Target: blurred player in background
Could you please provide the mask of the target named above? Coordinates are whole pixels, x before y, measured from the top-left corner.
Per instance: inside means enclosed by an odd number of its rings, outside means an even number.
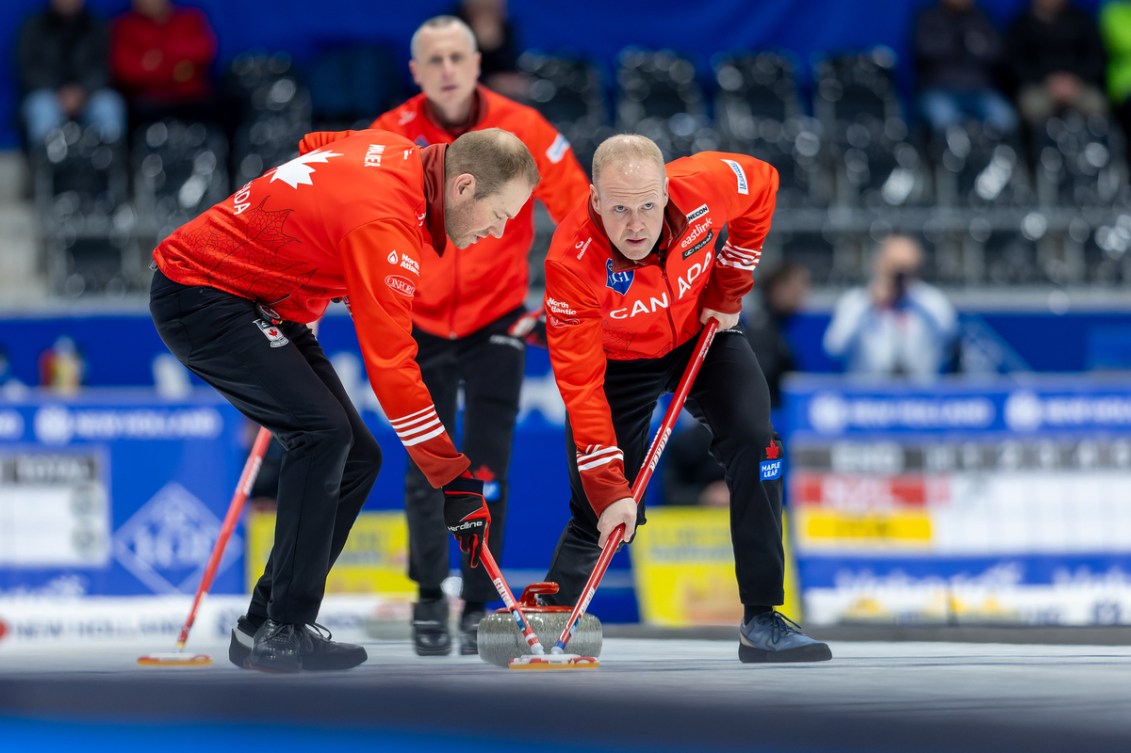
[[[313,625],[323,598],[327,574],[340,552],[377,476],[382,454],[307,324],[320,318],[332,299],[344,298],[351,309],[370,382],[393,428],[430,485],[443,488],[446,520],[475,565],[491,521],[483,498],[483,482],[470,473],[471,460],[457,450],[436,414],[436,406],[421,379],[411,329],[414,297],[421,284],[419,268],[426,254],[457,253],[486,237],[501,237],[506,223],[520,212],[540,178],[527,148],[509,132],[493,129],[465,135],[452,143],[421,148],[396,134],[378,131],[308,134],[299,145],[299,157],[264,174],[169,236],[156,250],[150,309],[162,340],[189,369],[213,386],[250,419],[269,430],[285,449],[280,469],[274,546],[247,613],[232,632],[230,659],[241,666],[272,671],[347,669],[366,660],[363,647],[333,642]]]
[[[421,259],[421,279],[413,309],[413,334],[419,346],[418,362],[443,424],[454,433],[459,391],[463,391],[462,449],[469,455],[475,474],[486,482],[485,493],[492,519],[491,553],[501,562],[507,503],[507,477],[525,362],[525,338],[535,342],[542,336],[537,314],[525,314],[530,250],[535,236],[532,201],[515,216],[502,237],[485,239],[466,254],[447,253]],[[588,182],[567,141],[539,113],[480,86],[480,56],[472,30],[455,16],[437,16],[420,25],[412,39],[410,69],[422,92],[374,121],[372,127],[394,131],[421,145],[450,143],[462,134],[496,126],[512,132],[528,146],[542,177],[533,194],[557,222],[586,195]],[[406,507],[409,530],[410,576],[420,587],[413,617],[414,646],[419,655],[445,655],[451,651],[448,605],[440,586],[450,571],[442,498],[412,461],[406,475]],[[487,603],[497,594],[485,571],[470,569],[467,557],[461,559],[463,611],[460,620],[460,653],[477,654],[476,630]]]
[[[657,144],[641,135],[619,135],[602,142],[594,155],[591,197],[561,222],[546,260],[547,340],[556,380],[566,405],[572,517],[562,534],[546,579],[559,583],[560,592],[546,600],[559,605],[576,602],[610,532],[623,523],[627,542],[645,521],[644,505],[634,502],[629,488],[646,454],[651,416],[660,395],[674,390],[694,350],[698,334],[709,317],[719,320],[719,332],[691,389],[685,408],[712,431],[711,453],[724,466],[730,497],[731,528],[739,590],[744,612],[738,655],[743,662],[818,661],[832,658],[828,646],[810,638],[773,607],[784,602],[784,559],[781,522],[783,450],[771,424],[769,388],[746,337],[737,329],[743,296],[749,292],[775,206],[778,176],[772,166],[746,155],[707,151],[665,165]],[[717,235],[726,225],[729,240],[718,250]]]

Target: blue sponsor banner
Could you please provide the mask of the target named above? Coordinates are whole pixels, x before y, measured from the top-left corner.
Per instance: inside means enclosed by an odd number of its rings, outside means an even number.
[[[101,596],[195,593],[247,455],[242,417],[222,399],[205,394],[186,401],[159,401],[148,391],[119,391],[67,399],[33,396],[0,405],[0,596],[30,595]],[[211,591],[218,593],[244,592],[242,533],[236,532],[229,543]]]
[[[1105,380],[1052,376],[1022,380],[1006,379],[959,381],[944,380],[928,387],[896,382],[877,383],[824,377],[800,377],[787,380],[785,387],[785,426],[796,436],[808,438],[924,434],[928,435],[961,434],[968,436],[1032,436],[1044,433],[1131,433],[1131,378]]]
[[[63,336],[71,338],[86,364],[82,384],[95,387],[154,386],[155,360],[168,354],[145,311],[89,313],[47,316],[0,316],[0,351],[8,357],[11,378],[31,387],[38,383],[40,357]],[[1000,349],[1015,353],[1011,368],[1043,373],[1131,368],[1131,348],[1128,344],[1127,312],[1092,312],[1057,315],[1036,311],[998,312],[965,312],[962,318],[979,322],[983,336],[993,337]],[[787,334],[796,356],[799,370],[807,374],[828,373],[840,369],[821,351],[820,342],[828,322],[827,312],[811,312],[799,315],[790,323]],[[343,352],[360,356],[352,321],[336,304],[322,321],[319,338],[328,354]],[[549,373],[547,361],[528,358],[528,375]],[[616,285],[625,286],[629,278],[617,278]],[[0,387],[5,378],[0,372]]]

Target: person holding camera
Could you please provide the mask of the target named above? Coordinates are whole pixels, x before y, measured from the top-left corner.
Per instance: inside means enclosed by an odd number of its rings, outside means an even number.
[[[869,286],[849,289],[838,301],[823,340],[824,350],[832,359],[844,361],[846,373],[878,377],[902,377],[926,382],[940,374],[952,370],[957,339],[957,313],[945,295],[935,287],[919,279],[924,251],[914,238],[894,234],[883,240],[876,251],[873,276]]]

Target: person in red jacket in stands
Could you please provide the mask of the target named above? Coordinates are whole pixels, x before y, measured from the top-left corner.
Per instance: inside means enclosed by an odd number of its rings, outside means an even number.
[[[459,391],[464,390],[463,445],[477,474],[486,481],[486,496],[492,517],[491,552],[501,561],[507,502],[507,477],[525,360],[523,329],[534,324],[534,316],[525,314],[530,252],[534,237],[533,202],[528,202],[510,223],[503,237],[483,239],[472,252],[422,259],[420,288],[414,306],[414,331],[423,377],[435,399],[439,416],[449,431],[454,431]],[[480,57],[471,28],[455,16],[439,16],[422,23],[412,38],[410,70],[422,93],[377,118],[371,126],[397,132],[420,145],[450,143],[461,134],[495,126],[510,131],[527,144],[542,177],[533,194],[557,222],[587,194],[588,180],[564,137],[536,111],[479,85]],[[414,646],[420,655],[445,655],[451,651],[447,602],[440,587],[450,571],[448,544],[442,517],[442,499],[411,462],[406,475],[406,508],[410,540],[409,575],[420,587],[413,617]],[[460,653],[477,654],[477,628],[487,602],[497,598],[491,581],[482,570],[470,570],[466,556],[461,560],[463,609],[460,620]]]
[[[132,9],[115,18],[111,30],[111,65],[116,81],[128,100],[134,124],[159,119],[166,116],[193,119],[215,120],[218,116],[212,90],[211,66],[217,55],[217,43],[207,17],[200,9],[175,7],[169,0],[133,0]]]
[[[451,143],[422,148],[395,134],[375,130],[308,134],[299,144],[299,156],[258,178],[174,232],[156,248],[150,310],[160,336],[175,356],[252,420],[271,432],[284,449],[279,475],[274,546],[246,613],[233,631],[228,657],[239,666],[277,672],[348,669],[368,658],[363,647],[332,642],[314,628],[328,575],[376,479],[382,454],[308,325],[321,317],[332,299],[347,299],[372,387],[400,440],[431,486],[443,489],[445,522],[476,565],[491,522],[483,496],[483,481],[471,474],[471,460],[457,449],[437,416],[437,407],[422,380],[411,333],[413,302],[421,284],[420,266],[428,255],[472,253],[465,249],[483,238],[501,236],[507,223],[520,212],[540,178],[528,149],[508,131],[490,129],[465,135]]]
[[[781,520],[783,448],[771,425],[769,388],[748,341],[737,326],[743,297],[749,292],[775,206],[779,175],[769,164],[742,154],[702,152],[665,165],[657,144],[641,135],[617,135],[603,142],[594,153],[590,197],[567,216],[557,228],[546,261],[547,340],[555,378],[567,408],[572,517],[561,536],[546,578],[561,588],[547,603],[571,605],[577,601],[610,533],[623,523],[627,542],[645,521],[644,505],[634,502],[629,488],[645,457],[651,417],[659,397],[675,388],[694,350],[699,331],[710,318],[718,319],[719,331],[688,396],[685,408],[712,432],[711,453],[724,468],[730,496],[731,527],[740,597],[745,609],[738,653],[743,662],[818,661],[832,658],[828,646],[810,638],[773,607],[784,602],[784,561]],[[729,238],[719,249],[718,237],[725,225]]]

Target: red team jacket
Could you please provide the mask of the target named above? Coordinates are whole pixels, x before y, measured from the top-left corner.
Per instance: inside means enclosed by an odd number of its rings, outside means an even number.
[[[416,363],[417,346],[411,335],[413,300],[419,286],[421,261],[442,251],[447,241],[444,224],[444,144],[422,149],[400,136],[380,130],[308,134],[299,145],[300,156],[246,184],[240,191],[177,230],[158,246],[153,255],[162,274],[183,285],[212,287],[240,297],[271,305],[283,319],[309,324],[321,316],[332,298],[348,297],[366,368],[373,388],[400,440],[434,487],[447,483],[469,467],[470,461],[456,449],[440,421]]]
[[[743,296],[751,290],[756,267],[775,206],[779,175],[772,166],[746,155],[717,152],[704,152],[668,163],[669,198],[657,251],[637,263],[626,258],[612,245],[589,202],[572,212],[557,228],[546,261],[545,305],[549,351],[557,385],[566,405],[576,447],[578,468],[588,500],[598,515],[613,502],[631,495],[603,387],[607,359],[619,361],[660,358],[698,334],[702,308],[738,314]],[[717,236],[725,224],[729,239],[715,255]]]
[[[414,323],[428,334],[451,339],[465,337],[524,304],[528,283],[528,254],[534,238],[533,200],[529,202],[506,227],[503,238],[488,237],[457,254],[452,246],[440,257],[430,256],[422,261],[421,282],[414,304]],[[423,93],[377,118],[371,126],[399,133],[419,145],[450,143],[465,131],[497,127],[512,132],[528,147],[534,158],[542,179],[531,196],[541,201],[557,223],[587,195],[589,182],[565,138],[536,111],[479,86],[469,126],[453,134],[434,121]]]

